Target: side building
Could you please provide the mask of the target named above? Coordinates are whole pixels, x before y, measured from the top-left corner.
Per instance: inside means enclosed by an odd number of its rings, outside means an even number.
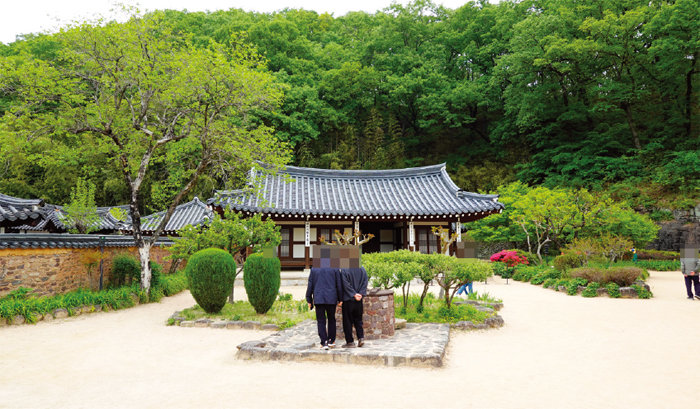
[[[430,231],[433,226],[441,226],[461,236],[461,224],[501,212],[505,208],[496,195],[482,195],[461,190],[451,179],[444,163],[438,165],[392,170],[330,170],[289,166],[282,172],[275,174],[259,173],[253,168],[249,174],[250,185],[260,186],[254,191],[243,190],[219,191],[208,203],[221,215],[227,208],[246,216],[261,214],[281,227],[282,241],[276,252],[284,267],[309,268],[313,256],[311,245],[333,240],[334,229],[347,234],[359,229],[362,234],[373,234],[374,238],[363,244],[362,251],[366,253],[403,249],[431,253],[439,251],[438,237]]]

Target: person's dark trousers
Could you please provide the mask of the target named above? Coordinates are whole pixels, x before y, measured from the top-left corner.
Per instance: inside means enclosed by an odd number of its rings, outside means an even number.
[[[321,341],[321,345],[325,345],[327,343],[334,343],[336,336],[336,325],[335,316],[336,304],[315,304],[317,325],[318,327],[318,333]]]
[[[363,339],[364,335],[362,319],[363,313],[363,304],[362,300],[358,301],[354,299],[343,301],[342,307],[343,319],[343,329],[347,343],[353,343],[353,334],[352,330],[354,325],[358,339]]]
[[[688,297],[691,298],[693,297],[693,293],[691,289],[691,282],[694,287],[695,291],[695,295],[700,296],[700,277],[697,275],[692,276],[688,275],[689,276],[684,276],[687,293]]]

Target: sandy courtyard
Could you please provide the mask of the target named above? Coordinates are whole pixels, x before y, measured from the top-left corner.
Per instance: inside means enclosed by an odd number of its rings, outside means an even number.
[[[700,408],[695,384],[698,372],[693,366],[697,359],[696,343],[700,338],[700,301],[687,301],[680,272],[652,272],[649,282],[656,297],[650,300],[633,300],[573,297],[527,284],[491,278],[488,285],[476,284],[475,289],[503,299],[505,307],[501,312],[506,324],[502,329],[477,332],[452,332],[444,368],[434,369],[396,368],[313,363],[240,361],[235,359],[236,344],[265,337],[270,332],[169,327],[163,323],[175,311],[195,304],[189,293],[122,311],[94,314],[33,325],[0,328],[0,408],[325,408],[330,407],[405,408]],[[302,297],[304,287],[286,287],[281,290]]]

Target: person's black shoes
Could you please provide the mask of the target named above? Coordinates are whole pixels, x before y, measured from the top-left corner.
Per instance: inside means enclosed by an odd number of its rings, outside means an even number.
[[[700,300],[700,295],[695,295],[695,298],[699,300]]]
[[[364,340],[365,339],[361,338],[359,339],[358,340],[358,345],[356,346],[361,347],[364,345]]]
[[[690,296],[686,298],[692,300],[695,298],[691,296]]]
[[[342,348],[354,348],[355,346],[354,342],[350,343],[347,343],[342,346]]]

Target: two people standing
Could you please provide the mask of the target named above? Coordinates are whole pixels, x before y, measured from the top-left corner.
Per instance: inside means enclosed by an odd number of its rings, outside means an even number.
[[[335,315],[336,305],[341,306],[343,315],[343,330],[345,335],[346,343],[343,348],[355,347],[352,332],[354,326],[358,339],[358,347],[362,347],[364,343],[364,335],[362,319],[363,309],[362,299],[366,296],[368,277],[364,268],[339,269],[335,268],[312,268],[309,277],[306,294],[306,299],[310,309],[316,308],[316,316],[318,331],[322,348],[326,350],[335,346],[337,327],[336,329]]]

